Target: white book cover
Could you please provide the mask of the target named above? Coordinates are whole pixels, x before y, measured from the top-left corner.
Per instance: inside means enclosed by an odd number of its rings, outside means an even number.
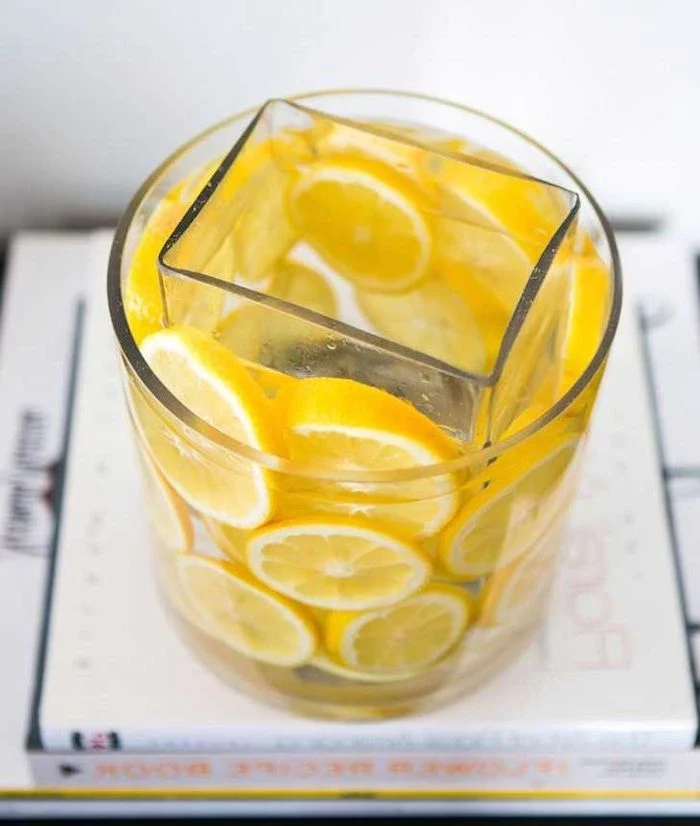
[[[257,798],[306,790],[309,795],[384,790],[389,796],[451,794],[478,799],[501,794],[546,797],[549,793],[599,796],[680,797],[694,795],[700,782],[700,752],[655,752],[530,754],[523,752],[451,755],[412,752],[408,755],[335,753],[308,755],[257,753],[230,755],[223,753],[33,753],[25,760],[24,744],[47,562],[43,550],[50,541],[52,522],[33,510],[26,535],[43,537],[20,553],[3,543],[0,561],[0,655],[4,671],[0,686],[0,810],[24,805],[19,797],[3,798],[4,791],[34,795],[35,788],[98,791],[162,789],[166,795],[207,790]],[[14,465],[6,463],[14,451],[23,407],[30,406],[41,410],[47,423],[41,465],[54,466],[61,457],[77,306],[86,279],[104,279],[106,243],[87,234],[27,233],[14,240],[7,268],[0,323],[0,454],[3,458],[0,509],[5,519],[7,486]],[[622,243],[628,300],[634,291],[646,295],[652,327],[647,338],[658,396],[666,397],[656,374],[662,358],[671,359],[675,348],[683,352],[682,364],[692,371],[700,361],[689,358],[699,326],[689,325],[698,303],[690,257],[674,240],[633,238]],[[697,643],[698,604],[697,549],[700,538],[700,481],[683,467],[668,487],[683,573],[692,639]],[[666,439],[683,437],[682,456],[693,456],[700,445],[700,432],[683,413],[700,398],[700,385],[683,381],[685,407],[667,406],[679,423],[660,422]],[[675,476],[674,450],[666,454],[667,475]],[[45,314],[37,301],[38,289],[52,301]],[[653,293],[663,294],[663,315]],[[340,800],[336,812],[343,813],[347,801]],[[299,802],[300,811],[309,811],[308,804]],[[663,273],[663,283],[654,283],[658,273]],[[208,805],[198,796],[198,808]]]
[[[130,751],[329,754],[440,753],[444,755],[542,750],[563,753],[576,749],[691,749],[697,733],[697,714],[684,618],[679,597],[635,307],[628,300],[595,417],[581,492],[571,520],[571,527],[548,622],[539,636],[516,661],[480,690],[445,708],[406,719],[354,725],[307,720],[261,704],[223,684],[188,651],[169,624],[157,597],[148,559],[148,539],[135,454],[129,430],[102,283],[89,298],[85,326],[47,634],[46,658],[40,665],[41,697],[36,709],[36,747],[63,752],[93,742]]]
[[[32,785],[24,750],[29,702],[32,694],[50,546],[54,529],[53,507],[57,485],[60,481],[80,304],[88,273],[95,263],[90,260],[92,237],[89,233],[59,233],[38,232],[21,234],[10,243],[1,305],[0,326],[0,538],[0,764],[0,789],[20,789]]]

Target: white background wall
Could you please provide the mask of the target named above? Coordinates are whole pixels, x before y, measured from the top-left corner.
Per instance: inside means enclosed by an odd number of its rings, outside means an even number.
[[[609,209],[670,213],[682,229],[700,242],[700,107],[700,2],[693,0],[288,0],[0,0],[0,235],[17,228],[92,223],[117,216],[133,190],[160,158],[202,127],[271,96],[332,86],[367,85],[413,89],[450,97],[504,117],[532,133],[570,162]]]

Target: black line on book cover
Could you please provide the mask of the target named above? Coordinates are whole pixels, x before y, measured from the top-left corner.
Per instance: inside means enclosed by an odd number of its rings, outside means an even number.
[[[698,305],[698,324],[700,324],[700,254],[695,256],[696,280],[696,297]]]
[[[698,676],[695,660],[693,654],[689,630],[691,626],[683,581],[678,538],[671,503],[669,486],[664,480],[662,486],[664,507],[671,543],[672,557],[684,627],[687,653],[690,670],[695,689],[696,717],[696,726],[695,747],[700,746],[700,705],[697,694]],[[638,310],[637,315],[640,332],[642,360],[646,382],[647,395],[652,415],[655,448],[659,468],[664,468],[664,459],[661,426],[649,346],[648,331],[642,311]]]
[[[689,479],[696,479],[700,480],[700,467],[690,466],[680,468],[678,467],[668,467],[664,469],[664,476],[666,480]]]
[[[56,475],[54,525],[45,584],[45,593],[35,673],[34,688],[30,709],[30,717],[26,745],[28,750],[39,750],[43,749],[39,720],[39,715],[43,686],[55,575],[65,496],[65,480],[72,430],[74,407],[80,358],[80,349],[83,333],[85,310],[84,303],[81,299],[76,305],[71,353],[65,406],[61,458]]]

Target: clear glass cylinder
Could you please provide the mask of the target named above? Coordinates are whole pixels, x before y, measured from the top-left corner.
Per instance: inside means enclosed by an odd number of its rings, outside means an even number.
[[[622,279],[614,239],[601,210],[577,178],[547,150],[504,123],[462,106],[424,96],[380,91],[340,91],[308,95],[234,117],[196,137],[166,160],[137,192],[118,228],[110,260],[108,290],[111,316],[122,359],[129,407],[146,481],[144,501],[153,525],[154,570],[174,622],[196,655],[233,686],[302,714],[351,720],[398,716],[456,699],[476,687],[520,649],[546,610],[590,414],[619,317]],[[282,255],[275,245],[286,213],[266,217],[266,233],[257,237],[259,181],[245,198],[250,153],[281,135],[303,135],[305,142],[290,174],[298,181],[351,151],[354,175],[380,175],[391,193],[400,192],[416,158],[427,172],[420,195],[431,234],[430,279],[394,288],[352,281],[352,303],[366,311],[359,322],[318,303],[275,290],[265,275],[271,267],[299,268],[288,252],[301,239],[298,224]],[[329,392],[349,393],[330,406],[354,434],[368,428],[375,402],[398,427],[437,427],[437,459],[402,465],[323,461],[318,451],[299,453],[285,433],[261,445],[221,430],[196,405],[161,382],[142,344],[158,327],[193,330],[230,350],[279,411],[282,398],[305,399],[317,412]],[[461,346],[461,318],[454,309],[465,296],[490,309],[476,320],[484,346],[477,365]],[[154,294],[130,294],[130,273],[145,262],[153,271]],[[454,205],[453,180],[475,181],[483,202]],[[423,340],[418,334],[435,305],[440,326]],[[284,183],[268,176],[268,205]],[[496,304],[477,298],[495,285],[500,292]],[[435,264],[436,237],[450,253]],[[330,135],[335,144],[327,157],[318,148]],[[407,306],[414,315],[408,325],[396,326]],[[305,380],[306,395],[287,389]],[[278,641],[265,637],[281,621]],[[536,208],[537,222],[520,219]],[[492,197],[498,217],[484,209]],[[255,144],[255,129],[267,129]]]

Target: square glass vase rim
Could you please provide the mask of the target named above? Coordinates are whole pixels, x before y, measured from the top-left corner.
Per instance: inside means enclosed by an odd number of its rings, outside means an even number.
[[[514,169],[510,169],[482,159],[440,148],[425,147],[419,141],[384,131],[377,125],[371,124],[367,127],[349,119],[335,116],[292,100],[272,98],[260,107],[238,139],[205,183],[165,242],[158,255],[159,273],[178,278],[190,279],[211,287],[217,288],[258,305],[313,324],[331,333],[381,349],[397,358],[414,363],[417,369],[435,370],[482,387],[493,387],[502,373],[504,364],[560,248],[579,213],[580,198],[577,192]],[[359,133],[368,133],[397,144],[425,150],[454,162],[479,167],[492,173],[535,183],[558,191],[569,200],[568,211],[551,236],[534,266],[512,311],[492,370],[487,374],[472,373],[430,355],[256,289],[201,272],[168,263],[169,254],[200,214],[238,158],[258,125],[272,107],[284,105],[304,114],[340,124]]]

